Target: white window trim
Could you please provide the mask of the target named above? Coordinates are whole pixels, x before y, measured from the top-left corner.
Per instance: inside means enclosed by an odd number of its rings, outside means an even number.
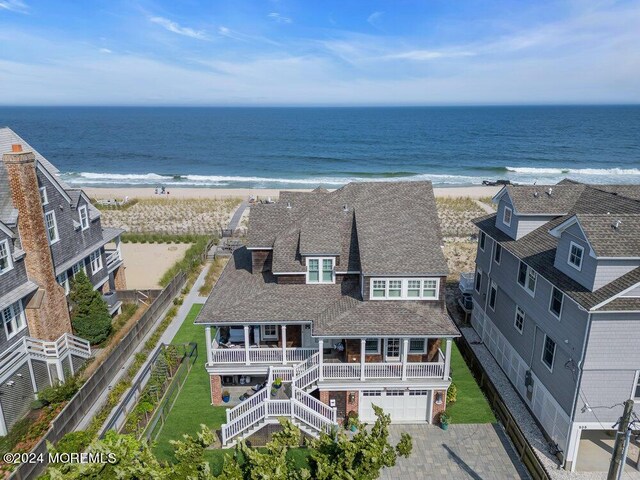
[[[335,284],[336,275],[335,270],[335,257],[306,257],[306,284]],[[318,269],[319,278],[317,282],[309,280],[309,260],[318,260]],[[329,282],[323,280],[323,260],[331,260],[332,264],[332,280]]]
[[[45,228],[47,232],[47,236],[49,239],[49,244],[52,245],[56,243],[60,240],[59,230],[57,225],[57,221],[55,213],[55,211],[51,210],[46,212],[45,213]],[[53,223],[55,227],[56,238],[54,239],[50,239],[49,236],[49,227],[47,221],[47,215],[51,215],[53,219]]]
[[[502,256],[502,247],[499,243],[495,242],[495,248],[493,258],[494,262],[498,265],[500,265],[501,260]],[[496,259],[496,255],[499,248],[500,250],[500,255],[499,259]]]
[[[87,206],[83,205],[78,208],[80,222],[82,231],[89,229],[90,225]],[[82,212],[84,212],[85,217],[84,218],[86,222],[86,226],[84,225]]]
[[[570,243],[567,260],[567,263],[574,268],[579,271],[581,271],[583,265],[584,259],[584,247],[572,241]],[[581,252],[580,261],[580,265],[578,266],[571,262],[570,258],[571,260],[572,249],[574,246],[578,248]]]
[[[71,266],[73,267],[72,268],[72,275],[74,279],[75,277],[80,271],[81,269],[86,275],[86,264],[84,260],[84,259]],[[76,273],[74,270],[74,267],[79,266],[77,265],[81,265],[81,266]]]
[[[541,361],[546,368],[552,373],[555,362],[555,356],[557,349],[557,343],[546,334],[545,334],[543,339],[542,348]],[[552,363],[551,367],[548,366],[544,360],[544,356],[546,347],[547,338],[548,338],[554,342],[554,347],[553,352]]]
[[[439,300],[440,288],[440,278],[438,277],[401,278],[395,277],[384,278],[380,277],[372,277],[370,280],[370,287],[369,296],[370,300],[415,300],[435,301]],[[389,297],[389,281],[401,281],[401,295],[398,297]],[[420,281],[420,287],[419,296],[415,297],[408,296],[408,281]],[[385,281],[385,295],[382,297],[374,297],[374,281]],[[424,296],[424,281],[435,281],[435,297]]]
[[[535,292],[537,288],[539,274],[528,265],[524,262],[520,261],[520,263],[526,266],[526,273],[525,278],[524,285],[520,284],[519,281],[520,265],[518,268],[516,274],[517,274],[516,279],[517,284],[521,286],[530,296],[535,297]],[[530,274],[533,271],[536,275],[536,280],[533,291],[529,289],[529,282],[528,282]]]
[[[486,242],[486,233],[483,231],[480,232],[480,233],[478,245],[481,251],[485,252]],[[482,240],[484,237],[484,243]]]
[[[375,340],[377,343],[376,351],[367,351],[366,348],[366,341],[365,344],[365,355],[370,355],[379,354],[381,353],[381,349],[380,348],[381,342],[379,338],[377,339],[372,338],[368,338],[364,340]]]
[[[513,213],[513,210],[509,207],[505,206],[503,212],[503,222],[505,225],[510,227],[511,225]],[[506,218],[506,212],[509,211],[509,220],[507,223]]]
[[[631,394],[629,398],[633,399],[634,403],[640,403],[640,397],[636,397],[636,392],[638,385],[640,382],[640,370],[636,370],[632,387]]]
[[[48,195],[46,186],[43,186],[39,188],[42,204],[42,206],[45,206],[49,204]]]
[[[514,318],[514,327],[522,336],[524,329],[524,323],[526,319],[526,314],[523,309],[516,305],[516,308]],[[523,313],[522,317],[523,319],[522,324],[522,328],[518,328],[517,324],[518,314],[519,311]]]
[[[1,319],[3,324],[7,340],[11,339],[27,327],[27,324],[22,303],[20,300],[4,308],[0,313],[1,315],[7,309],[12,308],[10,309],[17,308],[17,314],[12,318],[20,318],[22,325],[19,329],[16,324],[13,334],[9,334],[6,323],[4,319],[4,314]],[[13,313],[15,314],[15,310]]]
[[[9,241],[10,240],[7,239],[0,241],[0,244],[4,244],[6,249],[7,255],[7,260],[8,264],[7,268],[1,271],[0,270],[0,275],[2,275],[12,270],[14,266],[11,250]]]
[[[264,340],[278,340],[279,336],[279,330],[278,325],[273,324],[275,325],[262,325],[261,328],[261,338]],[[273,335],[267,335],[265,332],[265,327],[268,326],[275,326],[275,330],[276,330],[275,336]]]
[[[101,254],[100,250],[96,250],[90,254],[90,263],[92,275],[96,275],[99,271],[103,269],[102,255]]]
[[[70,292],[70,281],[67,270],[66,272],[65,270],[64,272],[57,276],[56,279],[58,281],[59,285],[63,287],[65,291],[65,295],[68,295]],[[61,283],[60,280],[61,277],[65,279]]]
[[[408,342],[408,354],[425,354],[427,351],[427,339],[423,338],[410,338]],[[412,340],[416,340],[423,341],[423,346],[421,350],[412,350],[411,346],[411,342]]]
[[[497,285],[493,280],[490,285],[488,302],[489,308],[495,312],[495,311],[497,304],[497,299],[498,289]],[[496,293],[495,296],[494,304],[495,305],[491,306],[491,291],[494,290],[494,288]]]
[[[479,294],[482,288],[482,283],[483,273],[481,269],[477,267],[476,274],[474,277],[474,290]],[[477,280],[478,273],[480,275],[480,279],[479,286]]]
[[[564,307],[564,296],[565,296],[563,292],[552,285],[549,303],[549,311],[553,316],[559,320],[561,319],[563,307]],[[552,309],[553,300],[553,296],[554,290],[555,290],[559,291],[562,296],[559,315],[558,313],[557,315]]]

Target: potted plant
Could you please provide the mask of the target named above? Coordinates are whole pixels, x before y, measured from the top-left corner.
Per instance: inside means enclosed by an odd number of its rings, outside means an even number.
[[[230,394],[228,390],[224,390],[222,393],[222,399],[224,403],[228,403],[230,400]]]
[[[273,385],[276,389],[280,389],[282,385],[282,379],[279,377],[278,377],[274,380]]]
[[[272,387],[271,390],[271,396],[274,397],[277,395],[278,391],[275,387]]]
[[[448,427],[451,419],[449,415],[445,412],[440,413],[440,424],[442,429],[444,430],[448,430]]]
[[[357,430],[359,426],[359,422],[358,415],[355,411],[350,411],[347,417],[347,423],[346,427],[353,432]]]

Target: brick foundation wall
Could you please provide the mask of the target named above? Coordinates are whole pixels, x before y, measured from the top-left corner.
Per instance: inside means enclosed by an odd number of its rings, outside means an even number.
[[[22,247],[25,252],[25,265],[28,277],[39,285],[39,289],[26,305],[26,316],[30,335],[43,340],[55,340],[65,333],[72,331],[67,302],[63,287],[57,283],[46,228],[36,172],[35,155],[31,152],[17,152],[3,154],[3,161],[7,169],[9,185],[13,203],[19,212],[18,225]]]
[[[116,269],[113,273],[114,277],[114,285],[116,290],[127,290],[127,285],[126,281],[125,268],[127,268],[123,265]]]
[[[359,415],[359,391],[348,391],[346,397],[346,413],[347,415],[352,411]],[[353,396],[353,400],[350,401],[350,396]]]
[[[433,413],[432,422],[435,424],[439,423],[439,414],[446,410],[446,390],[434,390],[433,395]],[[438,405],[436,402],[437,393],[441,393],[442,397],[442,403]]]
[[[210,375],[211,396],[211,400],[213,405],[222,405],[222,389],[221,376],[217,375]]]

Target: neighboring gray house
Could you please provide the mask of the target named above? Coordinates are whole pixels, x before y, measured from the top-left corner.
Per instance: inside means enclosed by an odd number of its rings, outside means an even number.
[[[251,206],[247,246],[235,251],[195,322],[207,327],[207,370],[210,375],[212,403],[218,405],[230,400],[226,423],[222,427],[222,442],[228,446],[284,416],[290,417],[310,436],[329,430],[353,411],[368,423],[375,420],[373,404],[384,408],[394,422],[430,423],[446,406],[452,338],[459,335],[444,306],[444,288],[447,272],[433,190],[430,182],[375,182],[349,184],[331,193],[320,188],[310,192],[281,192],[278,203]],[[281,378],[286,385],[274,399],[269,393],[276,378]],[[253,393],[250,387],[267,380],[267,386]],[[211,326],[217,327],[212,339]],[[228,390],[231,398],[225,398],[224,391]]]
[[[582,430],[610,430],[622,413],[622,402],[630,398],[640,401],[640,186],[587,185],[565,180],[555,186],[506,186],[494,198],[498,213],[475,219],[479,232],[473,299],[472,325],[508,376],[564,459],[565,468],[574,470],[579,452],[579,442]]]
[[[68,187],[60,180],[57,169],[9,128],[0,128],[0,242],[0,356],[0,435],[5,435],[9,429],[28,409],[37,391],[62,379],[77,368],[91,354],[88,342],[72,335],[67,298],[71,279],[81,270],[85,271],[95,288],[106,294],[110,290],[126,288],[123,263],[119,246],[121,230],[101,228],[100,214],[81,190]],[[120,303],[111,294],[108,301],[112,314],[117,311]]]

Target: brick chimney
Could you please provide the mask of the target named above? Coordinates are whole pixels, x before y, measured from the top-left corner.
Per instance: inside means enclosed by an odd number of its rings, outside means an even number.
[[[64,332],[72,333],[67,303],[64,290],[57,282],[47,234],[36,172],[35,155],[31,152],[23,152],[21,144],[12,145],[12,152],[3,154],[3,161],[7,171],[9,184],[13,202],[18,211],[18,226],[22,247],[25,252],[25,264],[28,277],[40,287],[32,297],[25,309],[30,336],[45,340],[57,340]]]

